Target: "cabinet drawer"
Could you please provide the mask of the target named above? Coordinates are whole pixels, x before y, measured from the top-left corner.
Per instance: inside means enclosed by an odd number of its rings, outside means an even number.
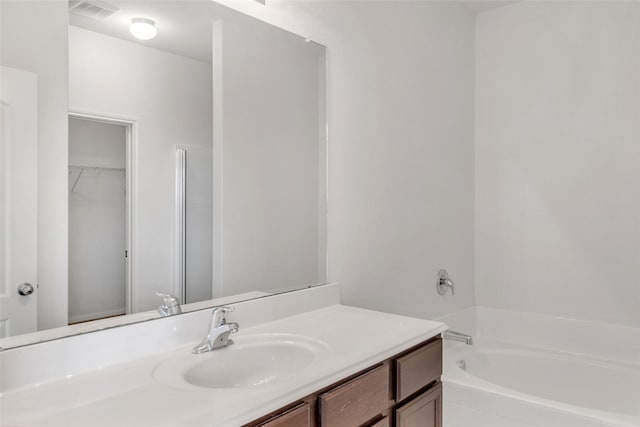
[[[389,365],[385,364],[365,373],[358,377],[319,396],[319,402],[321,426],[326,427],[350,427],[359,426],[380,414],[391,406],[389,378],[390,370]]]
[[[311,411],[310,406],[307,402],[290,410],[276,416],[261,424],[260,427],[311,427]]]
[[[440,383],[422,394],[407,402],[395,411],[396,427],[442,427],[442,386]]]
[[[396,382],[395,386],[397,403],[401,401],[430,383],[439,379],[442,373],[442,340],[438,339],[430,343],[396,359],[394,363],[396,376]]]

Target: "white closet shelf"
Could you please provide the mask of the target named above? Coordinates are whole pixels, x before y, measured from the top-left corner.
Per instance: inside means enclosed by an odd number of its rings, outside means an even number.
[[[79,165],[75,165],[70,164],[68,168],[79,168],[80,171],[73,184],[71,190],[73,193],[79,180],[83,174],[86,169],[105,170],[112,171],[121,171],[125,172],[127,170],[123,167],[121,168],[107,167],[99,166]]]

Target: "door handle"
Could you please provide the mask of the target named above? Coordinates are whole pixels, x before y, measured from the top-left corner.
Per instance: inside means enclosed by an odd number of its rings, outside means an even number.
[[[34,288],[31,284],[27,283],[21,283],[18,287],[18,293],[23,296],[27,296],[33,293],[34,292]]]

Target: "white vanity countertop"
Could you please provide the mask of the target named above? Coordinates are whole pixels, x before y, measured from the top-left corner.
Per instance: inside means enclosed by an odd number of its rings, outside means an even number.
[[[438,334],[446,329],[443,323],[366,310],[337,304],[263,324],[244,328],[235,336],[238,343],[244,335],[271,333],[300,335],[321,341],[326,345],[326,350],[313,364],[294,375],[280,378],[259,386],[224,389],[201,388],[178,381],[159,381],[153,376],[157,365],[166,360],[189,354],[195,342],[152,355],[66,378],[13,390],[3,394],[0,400],[0,425],[5,426],[76,426],[81,427],[124,426],[196,426],[236,427],[262,416],[411,347]]]

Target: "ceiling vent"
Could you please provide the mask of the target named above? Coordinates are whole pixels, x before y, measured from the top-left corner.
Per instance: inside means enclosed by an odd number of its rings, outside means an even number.
[[[119,11],[119,8],[110,4],[97,0],[78,0],[69,2],[69,12],[82,16],[103,21],[109,18]]]

